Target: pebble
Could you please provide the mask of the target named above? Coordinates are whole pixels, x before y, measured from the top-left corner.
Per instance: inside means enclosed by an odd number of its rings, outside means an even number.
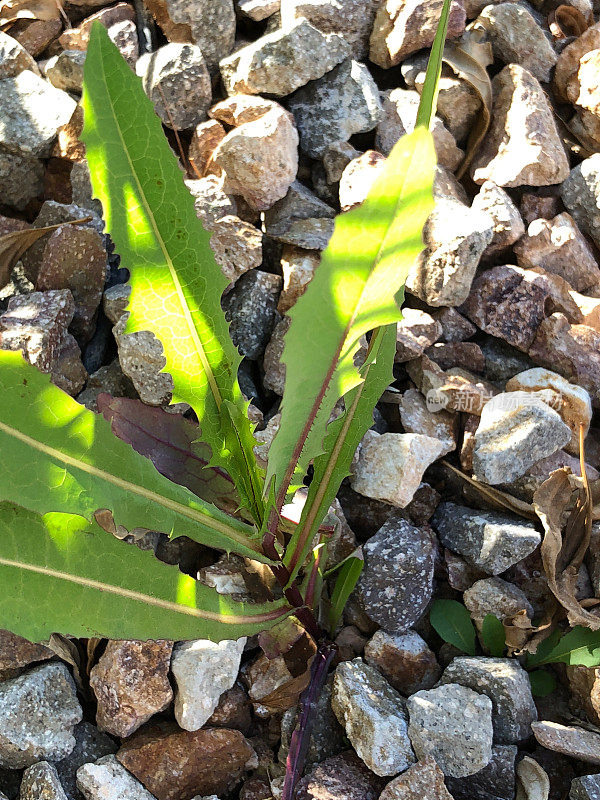
[[[319,253],[290,245],[284,245],[282,252],[280,264],[283,277],[283,287],[279,299],[277,310],[282,314],[288,311],[305,291],[320,262]]]
[[[241,195],[250,206],[258,210],[265,210],[285,196],[298,171],[298,134],[292,116],[278,104],[271,101],[262,101],[262,109],[254,111],[249,121],[239,122],[217,146],[212,155],[212,169],[222,170],[225,176],[224,191],[228,194]],[[211,112],[211,116],[215,114],[215,107]],[[239,95],[235,102],[241,102]],[[244,98],[253,96],[240,96]]]
[[[442,409],[434,412],[429,410],[426,400],[418,389],[408,389],[402,396],[399,408],[402,425],[406,432],[429,436],[439,440],[444,446],[442,456],[457,449],[458,419],[457,415]]]
[[[443,772],[441,771],[434,758],[426,755],[422,760],[410,767],[406,772],[392,780],[385,788],[378,800],[454,800],[445,785]]]
[[[600,268],[588,243],[570,214],[564,212],[551,219],[537,219],[530,223],[526,234],[515,246],[515,252],[519,266],[526,268],[540,267],[546,271],[556,274],[563,278],[577,291],[583,293],[597,293],[600,289]]]
[[[387,682],[377,670],[357,658],[340,664],[336,670],[333,684],[332,707],[338,719],[343,726],[357,754],[371,771],[380,776],[395,775],[405,770],[416,760],[407,733],[407,718],[404,700]]]
[[[553,88],[558,98],[564,101],[568,100],[567,93],[567,86],[576,75],[579,69],[581,58],[590,52],[600,47],[600,22],[589,26],[583,34],[567,44],[561,52],[558,58],[554,75]]]
[[[395,66],[413,53],[432,44],[434,39],[442,7],[442,0],[410,0],[406,2],[398,0],[384,0],[378,8],[370,39],[369,57],[372,62],[385,69]],[[454,1],[451,5],[448,20],[447,38],[452,39],[464,32],[466,17],[463,3]]]
[[[201,50],[198,46],[186,43],[180,44],[174,42],[159,47],[155,52],[142,55],[136,63],[136,72],[142,79],[142,84],[147,95],[152,101],[156,112],[164,124],[176,130],[184,130],[194,127],[205,119],[212,100],[212,90],[210,76]]]
[[[74,727],[82,718],[82,709],[77,699],[75,684],[66,666],[61,663],[50,663],[35,668],[16,678],[0,683],[0,766],[15,769],[27,767],[41,760],[58,761],[68,755],[75,747]]]
[[[600,153],[596,153],[583,161],[574,168],[566,178],[561,187],[561,197],[566,207],[582,231],[590,236],[597,246],[600,247]]]
[[[430,690],[422,690],[411,696],[407,702],[409,717],[409,737],[419,760],[431,755],[446,776],[463,777],[476,773],[488,764],[492,756],[492,701],[486,696],[454,683],[449,683]]]
[[[243,355],[254,360],[261,358],[277,320],[277,313],[276,309],[282,282],[281,276],[253,269],[243,275],[223,300],[223,305],[226,316],[230,323],[230,334],[235,344]]]
[[[100,729],[118,737],[125,738],[129,736],[154,715],[166,709],[173,699],[173,692],[168,679],[170,660],[173,643],[166,641],[109,641],[104,652],[90,673],[90,685],[97,699],[96,721]]]
[[[0,191],[5,203],[17,209],[21,210],[43,193],[44,179],[44,167],[43,162],[32,156],[0,151]]]
[[[383,781],[373,773],[353,751],[350,750],[326,759],[311,770],[307,776],[299,781],[295,800],[364,800],[379,800]],[[254,800],[263,800],[265,795],[261,794]]]
[[[116,753],[117,746],[111,738],[86,721],[77,724],[74,730],[75,746],[71,753],[65,758],[55,764],[61,784],[69,800],[80,800],[77,785],[77,772],[82,765],[94,762],[103,757]]]
[[[281,360],[285,342],[284,338],[291,324],[291,317],[284,316],[275,326],[268,344],[265,349],[263,361],[263,366],[264,372],[263,383],[266,388],[281,396],[283,395],[285,385],[286,367]],[[258,438],[264,439],[270,426],[270,420],[266,430],[258,433],[264,434]],[[272,436],[268,438],[272,442]]]
[[[415,527],[400,516],[393,516],[363,545],[364,567],[355,590],[356,598],[370,619],[386,630],[401,633],[413,626],[422,616],[432,596],[435,554],[433,538],[427,530]]]
[[[162,344],[152,332],[144,331],[124,334],[128,314],[124,314],[113,327],[113,333],[117,345],[119,362],[123,372],[132,382],[142,401],[153,406],[169,405],[173,390],[173,380],[171,375],[162,371],[166,363]]]
[[[29,52],[20,44],[18,40],[4,32],[0,32],[0,80],[15,77],[23,71],[28,70],[39,75],[39,69],[35,60]]]
[[[525,474],[528,468],[540,460],[549,456],[570,443],[572,434],[570,429],[562,420],[559,414],[537,396],[529,392],[506,392],[497,396],[484,406],[475,436],[475,445],[473,453],[473,472],[478,479],[490,484],[509,483]]]
[[[509,582],[497,577],[477,579],[464,593],[463,600],[477,628],[481,630],[483,621],[488,614],[494,615],[501,621],[508,617],[512,617],[524,610],[531,619],[534,615],[534,609],[523,590]]]
[[[544,186],[561,183],[569,176],[569,164],[547,99],[537,79],[527,70],[517,64],[509,64],[492,81],[494,97],[491,127],[473,161],[472,176],[476,184],[491,180],[501,187],[534,186]]]
[[[580,427],[583,426],[583,436],[587,436],[590,426],[592,415],[592,409],[590,395],[585,389],[570,382],[560,375],[550,370],[538,367],[520,373],[511,378],[506,385],[506,391],[511,393],[521,391],[535,393],[543,391],[554,393],[552,400],[552,406],[560,416],[563,421],[571,430],[571,441],[564,446],[570,453],[579,454],[579,437]]]
[[[213,152],[226,135],[226,131],[221,123],[212,119],[210,119],[198,124],[193,130],[188,150],[188,159],[195,174],[198,179],[204,179],[209,171],[209,167]],[[189,185],[190,181],[186,181],[186,185]]]
[[[528,9],[519,3],[506,2],[486,6],[473,25],[485,29],[492,45],[494,57],[505,64],[518,64],[528,71],[540,81],[545,83],[549,82],[553,68],[557,61],[557,56],[549,40]]]
[[[344,169],[339,184],[339,198],[341,210],[347,211],[360,205],[367,197],[375,181],[384,170],[386,159],[381,153],[371,150],[367,151],[351,160]]]
[[[449,343],[465,341],[473,337],[477,331],[476,327],[453,307],[442,308],[434,311],[433,316],[442,326],[442,333],[440,337],[440,341]]]
[[[285,196],[265,212],[264,222],[266,234],[277,241],[305,249],[322,251],[326,247],[333,232],[334,224],[335,210],[298,181],[294,180]]]
[[[508,248],[520,240],[525,233],[525,227],[519,210],[507,192],[491,181],[485,181],[482,185],[480,190],[473,200],[472,208],[489,216],[493,222],[493,229],[492,240],[483,253],[483,258],[488,258],[504,252]]]
[[[54,654],[51,650],[42,645],[33,643],[7,630],[0,630],[0,682],[17,676],[23,672],[25,668],[34,663],[48,660],[52,658]]]
[[[280,0],[236,0],[236,8],[244,15],[255,21],[261,21],[279,12],[281,3]]]
[[[62,786],[57,772],[55,766],[45,761],[41,761],[29,767],[24,771],[20,789],[19,800],[68,800],[67,796]]]
[[[60,127],[69,121],[77,104],[67,93],[57,89],[29,69],[13,77],[0,80],[0,107],[3,113],[3,123],[0,129],[0,144],[6,151],[28,156],[44,158],[49,156]]]
[[[322,77],[297,90],[288,100],[288,107],[294,116],[299,133],[301,149],[311,158],[320,158],[332,141],[348,141],[352,135],[373,130],[381,119],[382,109],[378,88],[365,65],[356,61],[347,59]]]
[[[537,713],[527,672],[513,659],[462,656],[455,658],[445,670],[440,680],[440,684],[456,683],[488,696],[492,700],[493,708],[492,719],[494,731],[494,741],[499,744],[515,744],[531,736],[531,723],[537,720]]]
[[[353,58],[364,59],[368,53],[369,38],[374,21],[378,0],[283,0],[281,11],[281,21],[284,28],[292,24],[295,19],[305,17],[313,25],[325,33],[338,33],[351,45]]]
[[[105,27],[110,38],[133,69],[138,56],[139,47],[133,7],[123,1],[113,6],[102,9],[83,20],[78,27],[66,29],[59,38],[59,44],[66,50],[74,49],[83,51],[87,51],[91,30],[94,22],[98,21]]]
[[[65,50],[49,59],[44,68],[44,73],[46,77],[55,88],[70,92],[80,94],[82,90],[84,74],[84,66],[86,54],[80,50]]]
[[[227,215],[211,223],[206,223],[205,227],[212,232],[210,246],[223,273],[230,283],[234,284],[244,273],[261,265],[263,260],[263,234],[258,228],[234,215]]]
[[[570,696],[570,704],[575,714],[582,709],[590,723],[597,726],[600,722],[600,670],[577,665],[578,666],[568,666],[566,672]],[[594,576],[588,566],[593,587],[594,585]],[[596,537],[593,531],[592,536],[592,547],[594,546]]]
[[[285,96],[309,82],[320,78],[351,55],[351,47],[344,38],[335,33],[324,34],[303,17],[294,21],[290,27],[277,30],[258,39],[220,62],[221,75],[227,91],[232,95],[240,93]]]
[[[427,313],[423,311],[406,307],[402,312],[402,320],[397,325],[395,362],[400,363],[410,360],[419,356],[441,336],[442,330],[442,325]]]
[[[569,800],[600,800],[600,773],[598,774],[592,774],[574,778],[572,782],[569,796]]]
[[[406,697],[422,689],[431,689],[437,682],[441,674],[441,669],[434,653],[418,633],[412,630],[402,634],[387,632],[379,629],[367,643],[364,650],[364,656],[366,663],[379,670],[394,689]]]
[[[216,708],[223,692],[232,688],[236,680],[246,639],[242,638],[235,641],[223,641],[217,644],[204,640],[179,643],[174,647],[171,668],[177,687],[175,698],[175,718],[182,729],[189,731],[199,730],[212,715]]]
[[[399,508],[405,508],[413,497],[428,466],[444,453],[444,443],[432,437],[413,433],[386,433],[381,435],[369,430],[363,438],[353,465],[353,474],[350,479],[351,485],[354,490],[368,497],[387,502]]]
[[[596,765],[600,765],[600,734],[575,726],[568,726],[549,721],[532,722],[532,729],[537,742],[547,749],[567,755],[578,760]]]
[[[517,754],[517,747],[513,745],[493,745],[492,750],[492,758],[486,767],[473,775],[463,778],[446,778],[447,787],[451,792],[454,800],[515,800],[515,761]]]
[[[502,513],[489,511],[481,511],[444,501],[438,507],[434,515],[432,523],[443,545],[463,556],[469,563],[491,575],[498,575],[534,551],[541,541],[541,537],[534,527],[525,523],[519,518]]]
[[[251,745],[239,731],[222,728],[205,729],[194,732],[182,731],[175,726],[165,725],[145,728],[127,740],[117,754],[117,759],[130,772],[159,800],[187,800],[195,795],[226,794],[235,787],[247,769],[251,769],[257,766],[256,754]],[[173,771],[172,764],[177,764],[177,772]]]
[[[108,755],[93,763],[84,764],[77,772],[77,785],[79,790],[87,800],[128,800],[157,800],[151,793],[116,760],[115,755]]]

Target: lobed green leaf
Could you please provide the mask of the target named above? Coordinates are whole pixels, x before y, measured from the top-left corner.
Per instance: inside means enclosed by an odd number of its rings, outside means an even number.
[[[556,631],[540,643],[535,654],[529,654],[527,660],[527,668],[537,667],[545,664],[561,662],[572,666],[577,665],[592,667],[600,666],[600,631],[595,631],[582,626],[577,626],[561,637],[560,631]]]

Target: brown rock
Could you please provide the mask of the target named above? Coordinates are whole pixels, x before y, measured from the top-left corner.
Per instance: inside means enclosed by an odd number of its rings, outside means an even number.
[[[15,37],[20,43],[34,58],[40,55],[60,34],[62,30],[62,20],[58,19],[53,19],[49,20],[33,20],[25,29],[15,33]]]
[[[354,751],[348,751],[327,759],[313,769],[311,773],[300,781],[295,800],[377,800],[385,782],[368,769]]]
[[[75,311],[71,326],[74,335],[80,340],[87,341],[93,333],[96,311],[101,301],[105,280],[107,261],[106,251],[99,233],[91,228],[82,228],[68,225],[55,230],[47,241],[35,288],[44,291],[59,289],[70,289],[75,303]]]
[[[578,760],[593,764],[600,765],[600,735],[576,726],[567,726],[547,721],[533,722],[531,726],[536,739],[544,747],[550,750],[567,755]]]
[[[452,800],[452,796],[445,787],[444,774],[438,766],[434,758],[426,755],[422,760],[412,766],[404,773],[398,776],[387,785],[381,794],[379,800]]]
[[[320,262],[319,252],[308,250],[292,245],[284,245],[281,258],[281,268],[283,275],[283,288],[279,298],[278,311],[283,314],[290,309],[304,292]]]
[[[429,689],[433,687],[441,675],[441,668],[433,652],[416,632],[409,631],[403,634],[393,634],[378,630],[365,646],[364,657],[367,663],[379,670],[391,685],[403,695],[408,696],[422,689]]]
[[[399,409],[401,422],[405,432],[421,434],[438,439],[444,446],[443,454],[450,452],[456,448],[458,429],[458,419],[457,415],[443,409],[433,411],[429,410],[425,397],[416,389],[409,389],[403,394]]]
[[[265,349],[263,364],[264,368],[264,386],[282,397],[285,385],[286,367],[281,361],[284,345],[284,338],[291,324],[291,317],[284,316],[275,326],[269,342]]]
[[[540,324],[535,337],[529,348],[528,353],[534,362],[559,373],[573,382],[587,389],[595,406],[600,408],[600,333],[587,325],[571,325],[563,313],[554,313]]]
[[[464,341],[471,338],[477,332],[477,328],[468,320],[464,317],[453,307],[447,307],[435,311],[432,316],[442,325],[442,334],[439,341],[446,342],[457,342]]]
[[[197,125],[192,134],[188,152],[188,159],[197,177],[200,178],[204,177],[208,171],[208,167],[215,149],[226,136],[226,129],[216,120],[208,120]]]
[[[87,50],[92,26],[97,20],[107,29],[110,37],[130,64],[134,65],[138,55],[138,43],[135,22],[135,11],[128,3],[120,2],[114,6],[103,9],[87,18],[76,28],[67,29],[60,37],[59,42],[65,50]]]
[[[261,265],[263,258],[263,234],[258,228],[234,215],[226,215],[213,222],[205,221],[205,227],[212,232],[211,245],[216,261],[221,267],[223,273],[232,285],[239,277],[249,270]]]
[[[426,398],[428,409],[434,413],[444,408],[450,411],[460,411],[479,416],[484,406],[498,391],[491,383],[459,367],[452,368],[446,371],[442,369],[425,355],[419,358],[407,363],[407,372]]]
[[[62,126],[58,129],[57,140],[52,155],[57,158],[65,159],[72,162],[77,162],[85,159],[85,146],[81,140],[81,135],[84,123],[82,106],[78,104],[69,122]]]
[[[84,387],[87,376],[87,372],[81,360],[81,352],[78,343],[70,333],[66,333],[57,355],[56,362],[53,367],[51,373],[52,382],[61,389],[72,396],[77,395]]]
[[[441,325],[426,312],[406,307],[402,313],[402,320],[397,323],[395,362],[402,363],[418,357],[440,337],[442,330]]]
[[[0,681],[7,680],[18,675],[26,667],[37,662],[49,660],[54,657],[54,653],[43,645],[31,643],[25,639],[6,630],[0,630]]]
[[[471,370],[477,373],[483,373],[485,369],[485,358],[478,344],[471,342],[452,342],[450,343],[438,343],[426,349],[425,353],[431,360],[439,365],[442,369],[461,368]]]
[[[192,800],[196,795],[225,794],[234,788],[246,770],[256,765],[256,755],[250,744],[239,731],[226,729],[204,729],[194,732],[182,731],[174,726],[149,726],[124,743],[116,758],[130,772],[159,800]]]
[[[377,11],[371,35],[369,59],[379,66],[388,69],[398,64],[411,54],[432,44],[434,39],[442,7],[441,0],[386,0],[380,6]],[[453,2],[450,9],[447,38],[455,38],[465,30],[466,15],[462,2]]]
[[[549,220],[559,214],[561,207],[560,197],[556,194],[542,194],[534,192],[524,192],[521,198],[520,209],[522,217],[527,225],[541,218]]]
[[[249,731],[252,721],[252,705],[246,692],[241,685],[236,683],[231,689],[225,691],[221,696],[217,706],[207,723],[207,727],[229,728],[233,728],[240,731],[245,734]]]
[[[583,709],[589,721],[596,726],[600,725],[600,670],[581,666],[567,666],[566,673],[571,694],[573,710],[577,712]]]
[[[173,642],[165,641],[109,641],[106,648],[97,665],[93,667],[90,676],[90,683],[98,702],[96,718],[99,729],[116,736],[128,737],[155,714],[167,708],[174,696],[168,677]]]
[[[581,58],[593,50],[600,48],[600,21],[589,28],[580,36],[563,49],[557,61],[554,76],[554,90],[558,97],[564,101],[568,100],[567,87],[570,81],[579,70]]]

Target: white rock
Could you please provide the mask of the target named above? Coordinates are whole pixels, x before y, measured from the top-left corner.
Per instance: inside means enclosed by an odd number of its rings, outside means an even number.
[[[80,791],[87,800],[129,800],[157,800],[154,796],[132,775],[119,763],[114,755],[108,755],[93,763],[85,764],[77,770],[77,785]]]

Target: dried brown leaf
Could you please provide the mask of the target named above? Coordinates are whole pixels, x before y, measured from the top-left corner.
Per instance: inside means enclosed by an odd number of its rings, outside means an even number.
[[[564,613],[557,602],[552,608],[548,609],[544,618],[538,626],[534,626],[525,608],[517,614],[502,620],[505,631],[505,639],[509,657],[526,653],[534,654],[541,643],[553,632]]]
[[[448,462],[443,459],[442,464],[460,477],[479,493],[491,507],[503,511],[509,511],[527,519],[537,519],[534,507],[530,504],[518,499],[507,493],[477,481]]]
[[[516,768],[517,780],[517,791],[515,800],[548,800],[550,791],[550,784],[548,776],[544,769],[532,758],[525,756],[519,763]]]
[[[475,153],[482,141],[490,125],[493,99],[491,82],[486,67],[493,63],[492,45],[486,40],[485,32],[480,28],[469,27],[460,39],[446,44],[443,56],[443,61],[448,64],[458,77],[464,80],[475,89],[482,102],[482,109],[470,133],[467,145],[465,158],[456,175],[459,180],[465,173]]]
[[[588,29],[593,22],[593,18],[588,20],[579,9],[564,3],[551,12],[548,18],[548,24],[551,32],[555,40],[558,40],[569,37],[579,37]]]
[[[20,258],[36,241],[49,232],[53,231],[65,224],[81,224],[89,221],[92,217],[87,217],[82,219],[39,228],[30,228],[22,230],[13,231],[0,236],[0,287],[4,286],[9,280],[12,269]]]

